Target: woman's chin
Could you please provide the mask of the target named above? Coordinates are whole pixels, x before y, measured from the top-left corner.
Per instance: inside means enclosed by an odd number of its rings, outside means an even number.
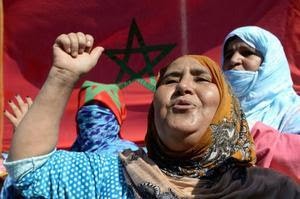
[[[178,123],[175,125],[171,126],[172,131],[178,133],[176,134],[180,134],[184,136],[188,136],[197,132],[198,130],[199,132],[199,127],[188,123],[181,124],[183,123]]]
[[[170,121],[168,122],[170,127],[174,129],[175,130],[186,132],[192,132],[197,131],[200,127],[199,123],[198,125],[194,118],[185,117],[181,118],[177,117],[179,118],[174,118]]]

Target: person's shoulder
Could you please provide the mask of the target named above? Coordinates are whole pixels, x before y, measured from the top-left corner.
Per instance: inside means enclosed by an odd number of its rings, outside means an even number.
[[[248,168],[248,173],[249,177],[257,181],[259,181],[263,182],[266,186],[271,187],[279,187],[283,189],[286,188],[295,188],[300,195],[300,184],[297,184],[293,179],[288,176],[278,172],[270,168],[253,167],[249,167],[251,168]]]

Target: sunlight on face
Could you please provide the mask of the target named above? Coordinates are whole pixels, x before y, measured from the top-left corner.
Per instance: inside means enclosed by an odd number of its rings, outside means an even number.
[[[169,66],[161,79],[160,84],[154,96],[154,104],[155,124],[160,138],[166,146],[173,150],[178,151],[185,150],[197,144],[207,129],[212,120],[220,102],[220,96],[217,86],[214,84],[209,69],[201,65],[195,58],[184,56],[177,59],[173,62]]]

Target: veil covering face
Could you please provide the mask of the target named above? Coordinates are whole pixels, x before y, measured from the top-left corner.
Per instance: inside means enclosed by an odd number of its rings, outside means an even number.
[[[294,133],[299,134],[300,124],[300,98],[294,90],[288,61],[285,54],[283,47],[279,39],[275,35],[268,31],[256,26],[246,26],[235,29],[226,36],[223,46],[223,56],[224,56],[225,47],[232,37],[237,37],[244,41],[244,42],[258,51],[261,55],[263,60],[257,72],[257,77],[247,84],[241,84],[244,79],[243,75],[234,75],[234,73],[225,71],[224,73],[230,84],[234,90],[244,91],[242,92],[237,92],[236,94],[245,113],[247,120],[251,126],[255,124],[256,120],[262,122],[282,132]]]

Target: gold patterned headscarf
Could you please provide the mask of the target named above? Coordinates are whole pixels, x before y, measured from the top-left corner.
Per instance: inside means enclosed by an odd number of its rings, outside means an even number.
[[[171,175],[187,176],[192,177],[198,177],[205,176],[207,171],[212,168],[217,167],[229,159],[235,161],[239,164],[246,164],[251,165],[255,163],[255,153],[253,140],[250,134],[248,126],[243,113],[238,102],[224,78],[218,65],[208,57],[195,55],[186,55],[198,61],[202,65],[208,68],[212,76],[213,83],[215,83],[219,91],[220,97],[220,103],[211,123],[209,127],[201,139],[198,145],[190,149],[179,154],[167,148],[160,139],[156,130],[154,122],[154,115],[153,104],[151,106],[148,117],[148,130],[146,136],[146,145],[148,152],[148,156],[163,170]],[[167,66],[160,71],[157,87],[160,87],[160,81],[169,66]]]
[[[153,105],[151,105],[148,116],[148,128],[146,136],[146,143],[148,154],[146,154],[141,150],[133,152],[131,151],[125,151],[120,154],[125,173],[127,183],[132,188],[135,198],[203,198],[207,190],[203,185],[210,181],[221,184],[230,183],[235,178],[229,175],[231,171],[237,168],[244,168],[249,167],[255,163],[255,153],[253,140],[250,135],[249,129],[243,113],[236,98],[234,97],[217,64],[205,56],[188,55],[210,70],[213,81],[216,85],[220,94],[220,103],[211,123],[203,136],[197,146],[181,153],[175,152],[168,149],[161,141],[156,130],[154,122],[154,114]],[[157,87],[160,87],[160,81],[169,66],[161,70],[158,79]],[[230,192],[235,191],[233,186],[228,186],[225,190]],[[219,198],[218,194],[211,197],[213,198]],[[214,194],[216,190],[214,188],[211,194]],[[222,187],[219,191],[224,191]]]

